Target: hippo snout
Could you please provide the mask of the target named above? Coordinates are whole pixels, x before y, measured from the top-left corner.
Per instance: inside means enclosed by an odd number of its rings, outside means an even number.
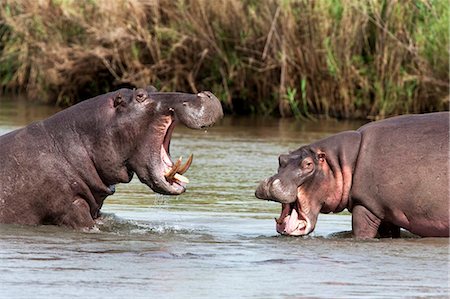
[[[211,92],[209,91],[203,91],[197,94],[198,98],[199,97],[203,107],[205,107],[205,112],[204,122],[205,122],[202,127],[208,127],[212,125],[217,121],[223,118],[224,115],[223,112],[222,106],[219,99]]]
[[[223,118],[223,111],[222,106],[218,98],[208,91],[203,91],[195,95],[192,95],[192,99],[185,99],[172,107],[175,111],[177,119],[186,126],[193,129],[203,129],[211,126],[219,120]]]
[[[261,182],[257,188],[255,194],[256,197],[260,199],[274,201],[282,203],[293,203],[296,199],[296,186],[287,186],[277,177],[270,177]]]
[[[267,179],[260,183],[255,192],[255,196],[260,199],[267,200],[271,200],[268,186],[268,180],[270,179]]]

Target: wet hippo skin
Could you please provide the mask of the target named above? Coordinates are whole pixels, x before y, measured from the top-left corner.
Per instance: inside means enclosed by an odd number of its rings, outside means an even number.
[[[201,129],[212,125],[223,116],[222,108],[218,99],[211,92],[203,92],[196,94],[168,92],[157,92],[152,86],[145,89],[122,89],[89,99],[60,112],[45,120],[33,123],[23,128],[11,132],[0,137],[0,223],[11,223],[37,225],[42,224],[50,224],[63,225],[75,228],[93,228],[105,198],[114,193],[114,184],[129,182],[135,172],[140,181],[158,193],[175,195],[184,192],[188,180],[183,174],[189,167],[192,161],[192,157],[185,162],[179,160],[175,163],[171,160],[169,150],[171,135],[176,124],[180,123],[192,129]]]
[[[286,155],[280,155],[278,173],[260,183],[255,194],[258,198],[276,201],[282,203],[281,217],[276,220],[277,231],[282,234],[299,236],[309,234],[314,230],[319,213],[340,212],[347,208],[352,214],[352,230],[354,236],[363,238],[382,237],[399,237],[401,227],[419,236],[449,237],[449,231],[449,112],[399,116],[367,124],[355,131],[348,131],[337,134],[300,148]]]

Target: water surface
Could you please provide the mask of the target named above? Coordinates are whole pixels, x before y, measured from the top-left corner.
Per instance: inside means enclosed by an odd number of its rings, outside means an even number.
[[[278,155],[339,131],[357,128],[362,123],[327,121],[306,122],[257,118],[226,118],[215,127],[206,131],[195,131],[177,126],[172,140],[171,151],[173,157],[195,155],[194,162],[187,175],[191,181],[185,194],[174,197],[156,195],[134,177],[131,183],[117,186],[116,194],[107,199],[102,210],[105,214],[98,231],[86,233],[50,226],[29,227],[12,225],[0,225],[0,293],[2,298],[170,298],[434,298],[448,298],[450,290],[448,283],[449,239],[429,238],[413,238],[373,240],[355,240],[347,237],[351,226],[351,215],[320,215],[315,231],[311,236],[298,238],[277,235],[273,218],[279,216],[280,208],[278,204],[259,200],[254,197],[254,191],[259,181],[276,172]],[[0,100],[0,135],[58,111],[48,107]]]

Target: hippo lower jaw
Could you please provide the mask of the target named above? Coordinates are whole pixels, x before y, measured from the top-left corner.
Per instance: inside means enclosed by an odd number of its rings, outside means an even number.
[[[284,235],[297,236],[307,235],[313,230],[313,226],[311,221],[307,215],[307,208],[302,209],[302,205],[300,203],[300,199],[299,199],[292,203],[283,203],[280,217],[276,219],[276,228],[277,232]]]
[[[189,169],[192,162],[192,154],[183,166],[181,157],[174,163],[171,158],[170,153],[170,145],[171,139],[174,129],[178,122],[173,117],[167,117],[158,125],[154,128],[158,131],[153,135],[160,136],[148,144],[150,155],[146,155],[144,159],[140,159],[138,163],[134,162],[130,169],[136,172],[140,180],[154,191],[161,194],[170,195],[178,195],[186,191],[186,186],[189,182],[188,178],[182,175]]]
[[[188,170],[192,163],[193,155],[191,154],[188,159],[184,165],[182,165],[182,156],[174,163],[170,156],[170,143],[173,131],[176,125],[176,121],[172,119],[170,120],[172,121],[167,124],[166,131],[163,141],[161,145],[160,153],[160,157],[161,165],[158,170],[159,176],[166,186],[168,193],[173,194],[180,194],[184,192],[189,181],[187,177],[182,175]],[[169,189],[173,189],[170,192]]]
[[[167,128],[165,136],[163,142],[161,146],[161,160],[163,163],[162,170],[163,168],[163,175],[168,182],[170,183],[174,182],[180,185],[189,183],[189,180],[185,177],[183,175],[189,168],[192,162],[193,157],[192,153],[183,167],[182,165],[181,167],[182,157],[179,158],[175,164],[173,162],[170,157],[169,147],[172,134],[175,127],[175,121],[172,121]]]
[[[276,224],[276,229],[278,233],[285,235],[297,236],[306,235],[310,233],[314,230],[316,219],[313,212],[311,218],[311,207],[308,202],[307,197],[303,189],[298,186],[296,190],[283,185],[279,178],[274,176],[261,182],[256,191],[255,196],[260,199],[276,201],[282,204],[281,214],[279,218],[275,218]]]

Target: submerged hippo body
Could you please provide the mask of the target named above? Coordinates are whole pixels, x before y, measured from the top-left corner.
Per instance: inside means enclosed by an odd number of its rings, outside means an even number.
[[[89,99],[60,112],[45,120],[34,123],[0,137],[0,223],[37,224],[50,224],[63,225],[75,228],[89,228],[93,226],[105,198],[114,193],[114,184],[129,182],[135,172],[140,180],[156,192],[164,194],[179,194],[185,191],[186,178],[182,175],[190,165],[191,159],[182,167],[180,161],[174,164],[171,160],[169,151],[170,139],[176,123],[181,123],[190,128],[197,129],[210,126],[224,115],[218,99],[210,92],[195,94],[156,92],[153,87],[134,90],[122,89]]]
[[[306,235],[313,231],[319,213],[339,212],[346,208],[352,213],[352,230],[354,236],[371,238],[378,236],[386,236],[399,237],[400,227],[420,236],[449,236],[449,113],[443,112],[429,114],[400,116],[367,124],[355,131],[347,131],[324,139],[310,145],[304,146],[289,154],[280,156],[278,173],[262,182],[255,191],[258,198],[282,202],[282,213],[276,224],[278,233],[289,235]]]

